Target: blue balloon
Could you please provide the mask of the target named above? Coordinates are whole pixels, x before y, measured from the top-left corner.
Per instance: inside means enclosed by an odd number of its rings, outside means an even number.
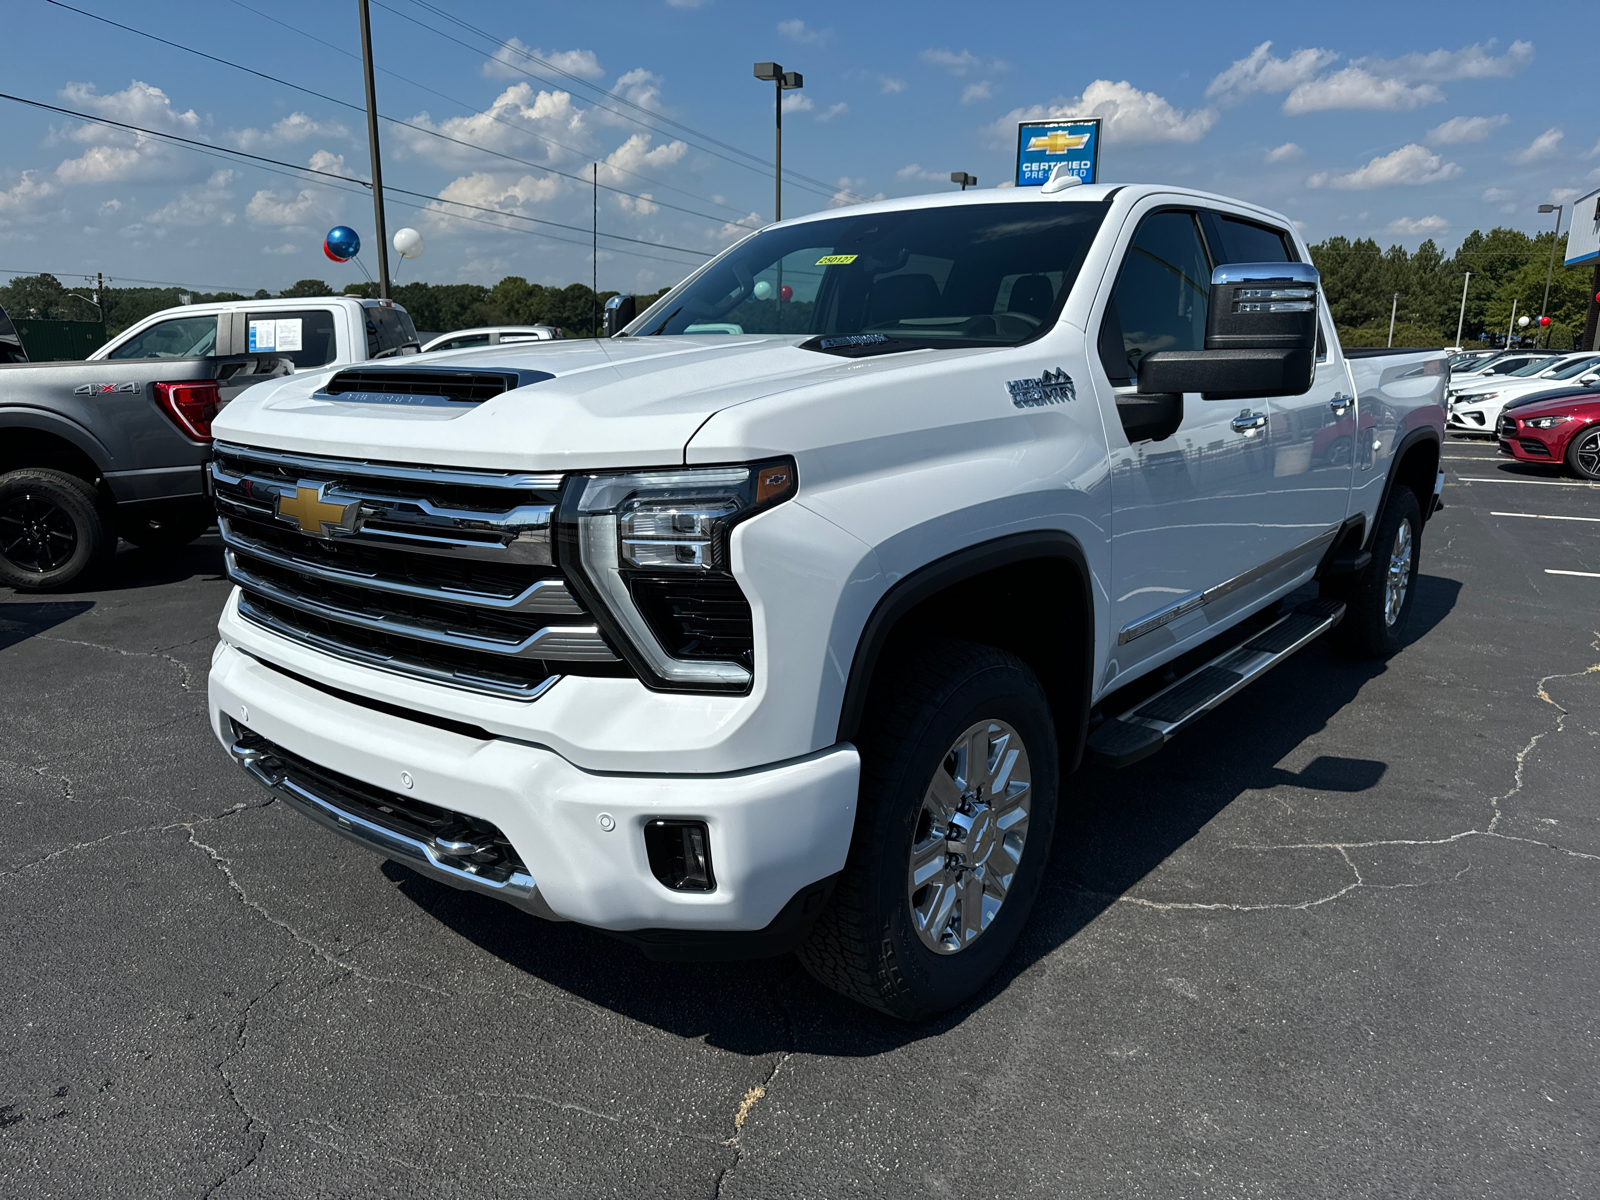
[[[355,230],[347,226],[340,225],[330,230],[325,239],[325,250],[328,256],[338,261],[344,261],[357,255],[360,248],[360,240]]]

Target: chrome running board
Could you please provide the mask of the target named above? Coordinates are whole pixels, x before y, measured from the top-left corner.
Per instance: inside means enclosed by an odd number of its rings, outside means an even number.
[[[1129,711],[1104,722],[1089,735],[1086,748],[1091,756],[1108,767],[1123,768],[1157,752],[1171,737],[1339,623],[1346,611],[1343,601],[1320,599],[1306,602],[1270,626],[1183,677]]]

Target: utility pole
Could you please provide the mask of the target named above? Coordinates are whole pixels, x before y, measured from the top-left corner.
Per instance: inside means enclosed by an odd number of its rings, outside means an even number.
[[[1559,240],[1559,231],[1564,205],[1541,204],[1537,210],[1541,213],[1556,212],[1555,230],[1552,241],[1552,246],[1540,316],[1542,324],[1547,312],[1548,299],[1553,273],[1556,245]],[[1548,348],[1549,332],[1550,327],[1545,325],[1546,348]]]
[[[776,106],[775,179],[775,221],[781,221],[781,157],[782,151],[781,124],[783,94],[784,90],[796,90],[803,87],[803,75],[798,72],[786,72],[779,64],[772,62],[759,62],[754,64],[754,78],[775,83]]]
[[[1464,322],[1464,313],[1470,279],[1472,272],[1466,272],[1463,288],[1457,334],[1454,344],[1459,348],[1461,347],[1461,339]]]
[[[591,322],[597,338],[600,334],[597,279],[597,233],[598,211],[598,163],[594,162],[592,166],[592,302]]]
[[[1397,306],[1398,299],[1404,294],[1398,293],[1394,293],[1392,297],[1391,318],[1388,337],[1388,346],[1392,348],[1394,329],[1396,320]]]
[[[369,0],[357,0],[359,13],[365,88],[376,240],[378,255],[380,299],[389,299],[390,275],[387,255],[388,243],[384,211],[378,124],[371,42]]]
[[[101,295],[104,285],[104,278],[102,272],[96,272],[96,283],[94,293],[94,300],[97,307],[101,306]]]
[[[1507,350],[1511,350],[1511,342],[1512,332],[1515,326],[1517,304],[1518,300],[1514,298],[1511,310],[1511,314],[1505,346]]]

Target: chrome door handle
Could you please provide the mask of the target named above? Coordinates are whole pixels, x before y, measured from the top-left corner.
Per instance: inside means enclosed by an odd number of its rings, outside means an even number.
[[[1253,412],[1247,408],[1242,410],[1239,415],[1231,420],[1231,427],[1237,432],[1244,433],[1263,428],[1268,424],[1268,418],[1264,413]]]
[[[1335,416],[1342,416],[1349,409],[1353,402],[1353,397],[1340,393],[1334,395],[1330,401],[1330,408]]]

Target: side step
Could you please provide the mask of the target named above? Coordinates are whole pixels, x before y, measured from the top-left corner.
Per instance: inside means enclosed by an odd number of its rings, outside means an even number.
[[[1130,711],[1103,723],[1088,737],[1087,750],[1098,762],[1113,768],[1126,767],[1157,752],[1170,737],[1339,623],[1345,613],[1344,602],[1319,598],[1303,604],[1261,632],[1180,679]]]

